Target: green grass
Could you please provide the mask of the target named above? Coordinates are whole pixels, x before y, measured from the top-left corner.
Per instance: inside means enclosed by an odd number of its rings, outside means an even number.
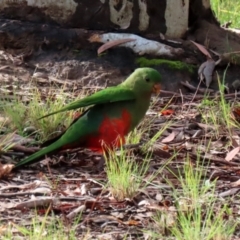
[[[144,179],[146,177],[150,164],[152,154],[151,149],[152,145],[160,138],[162,134],[171,124],[171,122],[168,122],[153,135],[151,139],[148,139],[140,148],[141,152],[146,156],[141,161],[136,163],[136,156],[134,155],[132,150],[124,150],[122,147],[119,152],[111,151],[110,152],[109,156],[105,156],[106,160],[106,172],[108,181],[107,188],[109,188],[112,194],[116,199],[121,200],[127,198],[131,199],[138,194],[140,190],[144,190],[147,185]],[[136,129],[128,135],[126,143],[129,144],[136,144],[140,142],[144,135],[149,133],[151,124],[153,123],[156,118],[149,118],[141,123],[138,129]],[[160,170],[149,178],[153,179],[162,169],[159,169]]]
[[[17,238],[16,235],[21,236],[25,239],[34,240],[43,240],[41,239],[50,240],[54,239],[69,240],[76,240],[78,239],[75,235],[74,227],[70,224],[67,228],[66,225],[61,220],[56,217],[54,221],[52,222],[47,221],[47,218],[40,219],[43,221],[39,221],[37,215],[35,219],[33,217],[31,227],[26,227],[19,225],[14,224],[10,224],[1,235],[1,239],[5,240],[14,239],[20,239],[22,238]],[[15,231],[15,234],[12,234],[13,230]]]
[[[32,90],[30,90],[32,97],[28,104],[23,103],[21,99],[17,95],[12,102],[2,102],[3,108],[3,112],[8,119],[9,128],[13,130],[17,130],[20,135],[26,135],[24,129],[28,127],[32,127],[36,132],[38,136],[38,139],[42,142],[57,135],[67,127],[72,121],[72,112],[64,112],[60,114],[55,114],[44,119],[38,120],[39,117],[47,114],[63,107],[67,103],[68,97],[64,92],[62,88],[58,95],[54,92],[49,92],[47,98],[42,102],[42,96],[40,92],[36,87],[32,87]]]
[[[203,123],[213,126],[216,130],[216,136],[219,136],[219,133],[223,133],[223,130],[228,133],[231,134],[231,130],[235,127],[239,128],[239,123],[237,123],[234,119],[230,117],[232,114],[232,107],[237,104],[234,102],[230,102],[225,99],[225,95],[224,91],[225,89],[224,80],[227,70],[226,70],[222,80],[218,76],[219,93],[214,99],[207,96],[204,97],[198,109],[198,110],[202,117]]]
[[[188,240],[195,239],[204,239],[208,240],[215,239],[229,239],[233,233],[236,225],[231,222],[224,219],[225,213],[229,210],[225,204],[223,205],[218,202],[218,198],[215,194],[215,182],[210,182],[209,180],[205,180],[205,168],[200,164],[198,159],[196,166],[193,166],[189,159],[188,159],[184,167],[184,176],[180,175],[179,179],[182,189],[182,193],[174,189],[174,197],[176,202],[177,216],[176,221],[171,230],[172,233],[176,239],[184,239]]]
[[[6,153],[14,144],[13,142],[12,144],[12,139],[15,133],[11,133],[4,135],[0,135],[0,156],[2,153]],[[4,128],[6,123],[5,120],[4,122],[0,122],[0,129]]]
[[[106,159],[106,171],[108,182],[107,187],[115,198],[120,201],[126,198],[133,199],[138,193],[143,184],[143,180],[149,168],[150,159],[147,157],[140,162],[136,164],[136,160],[131,150],[125,150],[121,149],[119,154],[112,152],[110,154]]]
[[[195,166],[190,160],[188,156],[185,163],[184,162],[183,172],[178,174],[177,178],[181,187],[176,189],[175,184],[172,186],[173,192],[173,197],[175,204],[175,210],[171,211],[158,211],[153,218],[155,225],[155,231],[152,232],[153,239],[159,239],[160,236],[163,236],[164,228],[168,230],[170,236],[177,240],[186,240],[199,239],[210,240],[214,239],[219,240],[230,240],[237,224],[225,217],[232,214],[231,211],[226,204],[219,201],[215,191],[216,182],[211,182],[206,179],[206,167],[200,163],[200,159],[198,159]],[[171,183],[167,178],[166,180],[171,186]]]
[[[236,28],[240,28],[240,0],[211,0],[211,5],[216,15],[216,16],[221,23],[225,23],[229,21],[232,21],[232,25],[229,27]]]

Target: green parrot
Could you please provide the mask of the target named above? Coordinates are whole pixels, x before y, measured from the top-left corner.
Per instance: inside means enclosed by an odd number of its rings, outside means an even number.
[[[44,144],[46,147],[24,159],[15,165],[15,168],[25,165],[29,165],[39,161],[43,155],[53,153],[57,150],[70,149],[80,147],[85,148],[102,153],[107,150],[116,148],[125,143],[124,137],[136,127],[140,123],[149,107],[151,95],[153,93],[159,93],[160,89],[161,76],[157,70],[150,68],[138,68],[123,82],[116,86],[104,89],[82,99],[73,102],[67,105],[63,108],[40,118],[40,119],[61,112],[75,109],[90,106],[86,111],[74,120],[67,130],[63,132],[60,136],[48,141]]]

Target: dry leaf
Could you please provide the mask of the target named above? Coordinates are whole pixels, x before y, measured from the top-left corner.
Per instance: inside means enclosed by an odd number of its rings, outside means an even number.
[[[2,165],[4,164],[0,164],[0,179],[8,176],[11,172],[14,167],[14,165],[12,164],[8,164]]]
[[[169,136],[165,137],[161,142],[164,143],[168,143],[174,140],[175,136],[175,132],[172,132]]]
[[[135,39],[127,38],[126,39],[122,39],[116,40],[111,41],[104,44],[99,48],[98,49],[98,54],[100,54],[108,49],[121,44],[133,41],[135,41]]]
[[[84,205],[80,205],[80,206],[76,208],[72,211],[66,216],[68,219],[72,219],[82,212],[86,210],[86,206]]]
[[[163,195],[161,193],[157,193],[155,198],[156,198],[157,201],[160,202],[164,199]]]
[[[203,81],[205,78],[205,83],[207,87],[209,87],[212,81],[213,76],[213,72],[216,65],[214,60],[210,59],[209,58],[206,62],[202,63],[198,70],[198,74],[201,81]]]
[[[215,130],[215,127],[207,124],[201,123],[197,123],[198,126],[205,131]]]
[[[240,107],[238,106],[234,106],[232,109],[232,118],[236,120],[238,122],[240,122]]]
[[[238,187],[240,184],[240,179],[234,182],[230,183],[231,187]]]
[[[229,137],[230,137],[231,143],[233,147],[238,147],[240,144],[240,138],[238,134],[234,131],[232,131],[232,132]]]
[[[124,222],[123,223],[130,226],[135,226],[140,225],[140,222],[132,219],[131,220]]]
[[[240,149],[240,146],[239,146],[235,148],[229,152],[225,158],[226,161],[231,161],[238,153]]]
[[[0,228],[0,235],[2,235],[2,236],[6,233],[7,233],[8,230],[9,232],[9,225],[7,224],[3,225],[1,225]]]
[[[212,58],[210,54],[204,46],[195,42],[191,40],[190,40],[204,55],[211,59],[212,59]]]

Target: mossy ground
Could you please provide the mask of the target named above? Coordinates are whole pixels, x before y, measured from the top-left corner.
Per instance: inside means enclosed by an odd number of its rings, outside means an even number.
[[[171,69],[174,70],[186,71],[192,74],[196,71],[197,67],[191,64],[188,64],[181,61],[170,60],[164,59],[149,59],[144,57],[140,57],[136,59],[136,63],[137,63],[139,67],[154,67],[163,65],[166,66]]]

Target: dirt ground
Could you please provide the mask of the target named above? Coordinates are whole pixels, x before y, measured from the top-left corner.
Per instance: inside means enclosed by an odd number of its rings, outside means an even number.
[[[77,221],[75,232],[78,240],[87,235],[87,239],[123,239],[127,232],[127,239],[148,239],[148,234],[143,229],[155,229],[156,225],[151,217],[155,214],[156,210],[170,212],[175,205],[172,193],[172,188],[165,180],[170,180],[177,189],[179,182],[172,172],[178,175],[182,170],[188,153],[191,157],[192,164],[195,165],[197,157],[196,152],[187,150],[191,144],[193,150],[200,142],[210,138],[215,142],[220,142],[225,146],[228,142],[227,131],[223,128],[216,139],[216,126],[201,125],[201,121],[197,107],[204,95],[200,92],[194,100],[194,90],[181,85],[181,81],[189,81],[194,87],[198,85],[197,73],[190,74],[180,71],[172,71],[166,66],[156,66],[163,76],[163,93],[154,108],[149,111],[146,118],[146,122],[156,116],[156,120],[151,125],[151,130],[144,140],[149,140],[150,137],[170,120],[174,122],[154,145],[151,167],[146,177],[156,170],[162,167],[175,151],[179,151],[178,157],[172,161],[168,168],[172,171],[165,169],[154,181],[154,185],[147,188],[132,200],[116,201],[102,184],[106,182],[106,174],[95,167],[99,156],[82,150],[69,156],[60,154],[40,164],[14,172],[8,179],[0,180],[0,212],[1,224],[11,225],[15,239],[26,239],[11,223],[28,227],[33,225],[32,218],[37,217],[37,221],[42,222],[46,217],[47,225],[55,225],[58,217],[63,221],[65,233],[70,232],[74,221]],[[95,49],[91,50],[72,51],[48,51],[40,50],[27,59],[22,56],[1,51],[0,58],[0,96],[12,95],[14,87],[21,96],[26,93],[29,82],[34,81],[40,90],[51,84],[57,88],[65,84],[70,88],[101,88],[119,83],[137,67],[134,60],[136,56],[129,50],[121,48],[119,49],[112,49],[105,55],[98,57]],[[202,149],[201,160],[210,163],[205,165],[206,176],[210,180],[218,179],[216,191],[220,198],[226,200],[235,214],[234,218],[239,216],[239,207],[237,194],[240,188],[231,184],[239,179],[239,158],[228,162],[224,159],[226,151],[220,150],[214,153],[210,151],[215,148],[214,143],[210,150]],[[162,108],[170,100],[174,114],[169,116],[158,116]],[[161,142],[174,130],[179,136],[164,144]],[[25,157],[17,152],[12,152],[1,159],[5,162],[13,156]],[[135,148],[136,163],[141,164],[141,160],[144,156]],[[166,227],[162,227],[161,232],[167,237],[169,233]],[[217,83],[213,83],[213,97],[217,90]],[[75,219],[83,209],[80,221]],[[234,129],[234,133],[239,136],[239,129]],[[223,74],[224,68],[219,67],[218,71]],[[237,78],[236,72],[229,81]],[[240,235],[238,230],[235,235],[237,240]],[[228,70],[235,72],[234,65]],[[204,155],[204,151],[209,151],[209,155]],[[229,96],[230,101],[233,96]],[[205,87],[203,83],[201,87]],[[229,195],[232,199],[228,199]]]

